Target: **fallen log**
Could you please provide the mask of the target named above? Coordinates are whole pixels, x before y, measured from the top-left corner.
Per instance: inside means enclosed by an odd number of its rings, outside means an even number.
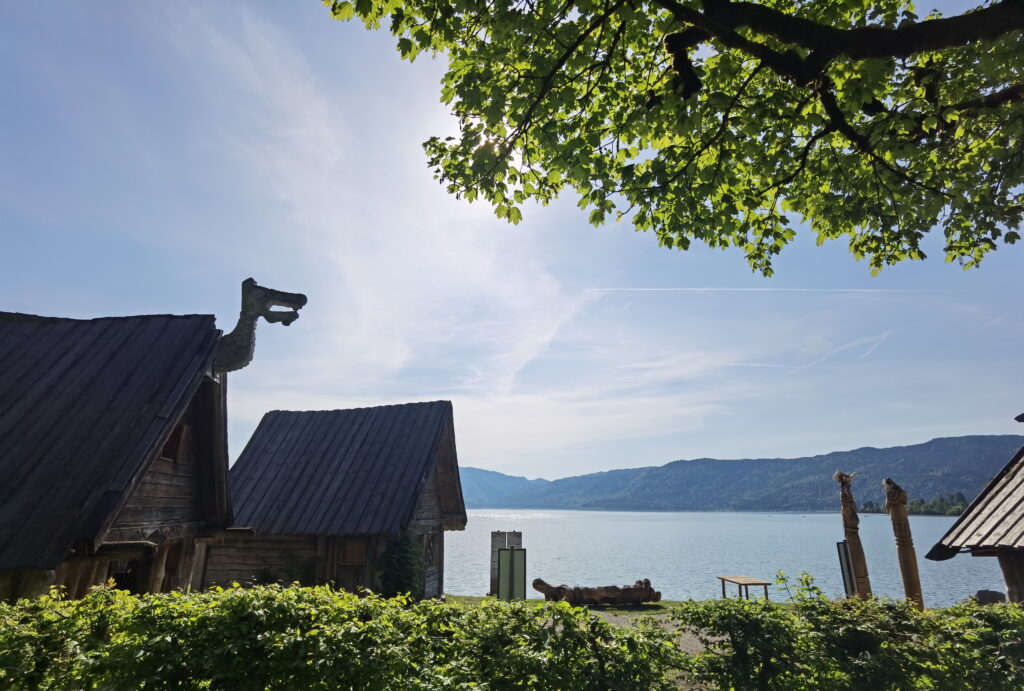
[[[565,601],[574,606],[583,605],[629,604],[636,605],[646,602],[658,602],[661,598],[661,593],[653,589],[648,579],[638,580],[633,586],[571,587],[564,585],[553,586],[538,577],[532,583],[532,587],[543,594],[546,600],[553,601]]]

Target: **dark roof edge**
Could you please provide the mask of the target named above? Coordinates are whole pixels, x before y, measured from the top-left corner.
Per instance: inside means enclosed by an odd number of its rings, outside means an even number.
[[[953,524],[925,556],[928,559],[938,561],[946,560],[957,554],[959,550],[944,544],[947,538],[960,528],[961,524],[970,518],[973,510],[989,497],[1002,480],[1018,462],[1024,459],[1024,447],[1021,447],[1011,458],[995,477],[990,480],[979,494],[967,507]]]
[[[441,404],[446,404],[451,408],[453,403],[449,400],[441,399],[426,401],[413,401],[401,403],[394,403],[345,408],[306,410],[295,410],[275,409],[267,411],[264,415],[264,418],[273,413],[315,413],[344,412],[375,409],[382,408],[392,408],[416,405]]]
[[[8,312],[0,310],[0,321],[19,322],[36,322],[40,321],[59,322],[85,322],[126,320],[156,317],[163,318],[190,319],[199,317],[215,319],[215,315],[209,314],[154,314],[110,316],[87,318],[58,317],[38,315],[16,312]]]

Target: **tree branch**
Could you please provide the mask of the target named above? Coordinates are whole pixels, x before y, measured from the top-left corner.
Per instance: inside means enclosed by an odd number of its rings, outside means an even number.
[[[840,29],[778,11],[767,6],[746,2],[723,2],[705,3],[706,13],[731,29],[745,27],[772,37],[832,56],[843,55],[855,59],[891,57],[908,57],[920,52],[939,50],[985,40],[993,40],[1013,31],[1024,29],[1024,3],[1019,0],[1002,0],[987,7],[954,16],[907,23],[895,28],[874,26]]]
[[[811,83],[835,57],[844,56],[852,59],[908,57],[920,52],[945,49],[983,40],[993,40],[1012,32],[1024,29],[1024,1],[1006,0],[958,16],[908,23],[896,28],[874,26],[841,29],[749,2],[705,1],[703,12],[673,0],[652,0],[655,4],[671,12],[676,19],[710,35],[728,47],[739,49],[763,61],[777,73],[791,78],[803,86]],[[742,28],[806,49],[811,53],[804,59],[794,51],[780,51],[742,36],[735,31]],[[673,56],[678,55],[673,46],[666,44]]]
[[[921,188],[946,197],[950,196],[947,192],[919,181],[897,166],[887,161],[876,152],[868,137],[858,131],[847,121],[832,92],[826,83],[818,87],[817,92],[821,103],[832,127],[847,138],[852,144],[873,161],[885,168],[904,181]]]

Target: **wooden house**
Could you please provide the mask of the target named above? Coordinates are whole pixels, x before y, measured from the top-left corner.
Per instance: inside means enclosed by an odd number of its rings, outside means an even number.
[[[986,486],[979,495],[966,509],[938,543],[926,554],[926,558],[934,560],[946,560],[962,552],[968,552],[973,556],[997,557],[1003,575],[1009,602],[1024,602],[1024,448],[1022,448]]]
[[[160,592],[197,585],[203,561],[194,559],[198,538],[217,535],[231,524],[226,437],[226,372],[245,366],[251,359],[257,317],[289,323],[306,297],[264,289],[250,279],[243,284],[243,307],[237,328],[225,337],[216,327],[213,315],[119,317],[79,320],[0,312],[0,601],[39,594],[52,585],[63,586],[70,597],[81,597],[90,586],[111,580],[132,592]],[[290,306],[291,312],[268,311],[271,304]]]
[[[78,320],[0,313],[0,599],[34,595],[53,585],[64,586],[71,597],[81,596],[90,586],[110,579],[135,592],[164,591],[190,583],[194,535],[230,524],[224,418],[225,384],[210,372],[220,334],[212,316],[148,316]]]
[[[412,538],[423,556],[422,591],[427,598],[443,594],[444,530],[463,530],[467,520],[459,476],[451,402],[439,401],[332,411],[274,411],[267,413],[229,474],[236,526],[252,528],[253,536],[232,535],[208,546],[204,583],[295,581],[307,584],[331,583],[339,588],[381,590],[384,574],[381,557],[396,540]]]

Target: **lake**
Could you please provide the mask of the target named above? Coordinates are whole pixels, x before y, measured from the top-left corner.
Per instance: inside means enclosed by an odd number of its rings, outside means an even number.
[[[835,544],[844,537],[839,513],[813,514],[734,512],[626,512],[469,509],[467,530],[445,533],[445,592],[458,595],[483,595],[488,592],[490,531],[521,531],[527,554],[528,597],[543,597],[528,585],[537,576],[552,584],[600,586],[632,584],[635,580],[648,577],[665,600],[706,599],[722,596],[718,575],[742,575],[773,581],[777,569],[794,578],[800,570],[810,573],[827,595],[839,597],[844,593]],[[1006,592],[996,558],[975,558],[964,553],[942,563],[924,559],[924,555],[954,522],[955,517],[911,516],[911,525],[918,556],[925,604],[930,607],[951,605],[983,588]],[[888,515],[882,514],[861,515],[860,531],[874,594],[895,597],[903,597],[894,539]],[[780,590],[771,587],[772,600],[785,599]]]

